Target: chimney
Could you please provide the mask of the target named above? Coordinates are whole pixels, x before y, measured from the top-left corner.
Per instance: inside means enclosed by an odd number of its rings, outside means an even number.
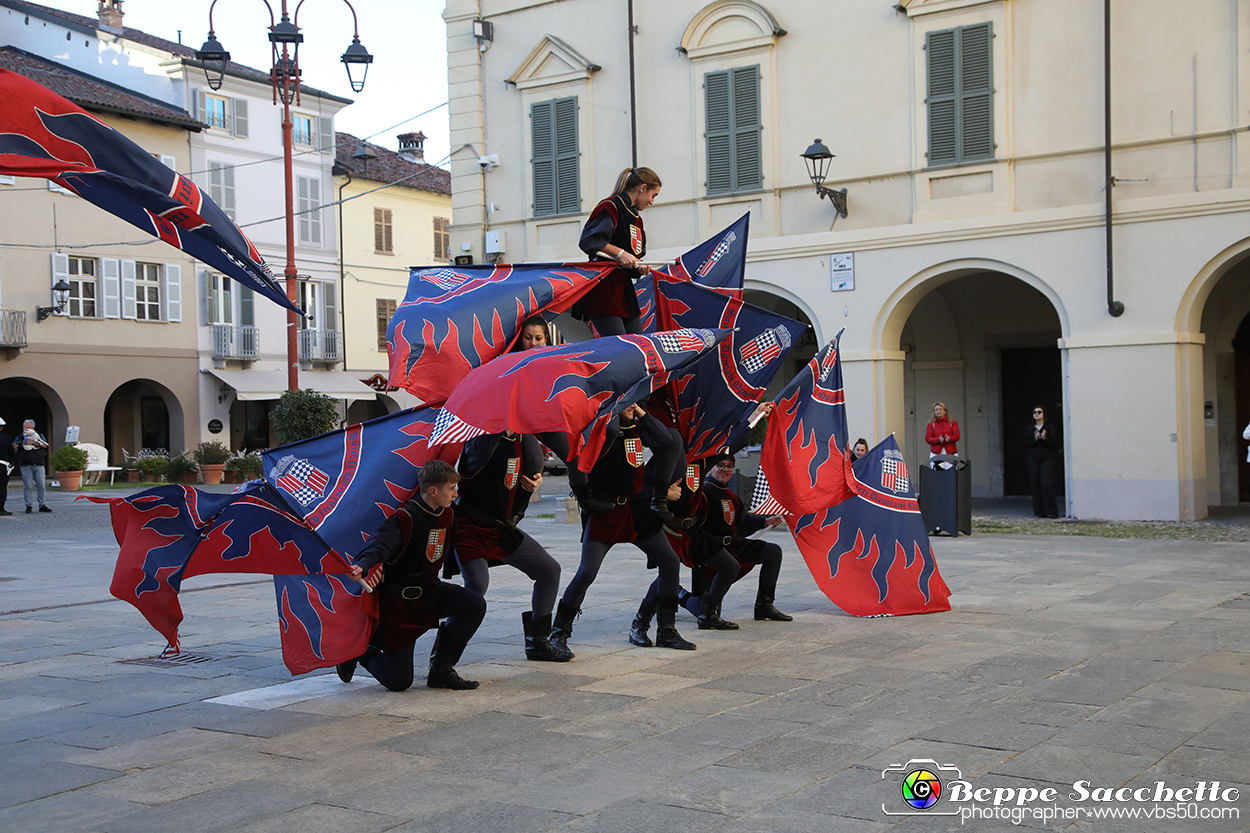
[[[424,162],[423,144],[427,137],[420,131],[415,133],[404,133],[397,136],[399,147],[399,156],[409,162]]]
[[[98,0],[98,10],[99,28],[114,34],[123,34],[123,0]]]

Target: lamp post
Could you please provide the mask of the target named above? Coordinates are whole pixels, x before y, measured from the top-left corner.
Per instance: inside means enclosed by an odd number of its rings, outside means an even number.
[[[801,155],[805,160],[810,178],[814,185],[820,198],[828,197],[839,215],[844,218],[848,216],[847,211],[847,201],[848,189],[835,190],[824,187],[823,183],[826,177],[831,159],[835,157],[818,137],[810,147]]]
[[[275,24],[273,7],[268,0],[263,0],[270,13],[269,37],[272,54],[271,81],[276,105],[280,99],[283,109],[282,133],[283,141],[285,196],[286,262],[284,271],[287,295],[293,306],[297,301],[297,271],[295,261],[295,226],[291,103],[300,104],[300,71],[298,63],[299,46],[304,39],[297,24],[299,8],[303,6],[303,0],[298,3],[294,22],[288,12],[288,0],[281,0],[280,18]],[[203,65],[208,86],[215,91],[221,88],[230,55],[216,38],[212,16],[217,0],[213,0],[209,13],[210,27],[207,40],[195,56]],[[350,2],[343,0],[352,13],[354,33],[352,41],[341,57],[347,71],[350,85],[355,93],[362,90],[373,57],[360,43],[356,13]],[[287,310],[287,329],[288,390],[298,390],[298,353],[296,312]]]
[[[48,307],[42,307],[36,306],[36,321],[41,322],[52,315],[62,313],[67,305],[72,288],[66,280],[63,278],[58,280],[52,288],[54,306]]]

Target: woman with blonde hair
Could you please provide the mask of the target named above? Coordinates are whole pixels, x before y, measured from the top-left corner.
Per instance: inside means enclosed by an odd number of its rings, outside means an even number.
[[[633,285],[634,278],[650,273],[650,267],[640,261],[646,252],[646,239],[641,212],[653,204],[661,189],[661,180],[653,170],[645,167],[624,169],[619,176],[613,194],[596,205],[583,229],[578,247],[593,260],[614,259],[620,266],[602,280],[573,307],[573,314],[591,323],[600,336],[641,333],[640,311]]]
[[[941,454],[956,455],[960,433],[958,423],[950,418],[946,405],[941,402],[935,402],[933,406],[933,416],[926,427],[925,438],[930,447],[930,458]]]

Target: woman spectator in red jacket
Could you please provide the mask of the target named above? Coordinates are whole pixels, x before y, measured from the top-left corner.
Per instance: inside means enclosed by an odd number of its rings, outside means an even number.
[[[926,428],[925,438],[930,447],[930,458],[942,454],[956,455],[960,433],[958,424],[950,418],[945,404],[937,401],[933,406],[933,416]]]

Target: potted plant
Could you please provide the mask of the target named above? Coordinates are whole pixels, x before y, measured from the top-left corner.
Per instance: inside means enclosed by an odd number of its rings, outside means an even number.
[[[197,465],[191,454],[185,450],[170,457],[165,469],[166,478],[171,482],[195,483],[199,479]]]
[[[129,460],[124,460],[120,467],[125,480],[132,483],[139,482],[143,477],[143,472],[137,467],[137,463]]]
[[[136,464],[137,468],[142,472],[148,482],[158,482],[163,474],[169,461],[168,458],[162,455],[154,455],[140,458]]]
[[[88,464],[89,457],[88,452],[73,445],[63,445],[55,450],[50,457],[51,466],[57,472],[61,490],[75,491],[80,489],[82,474]]]
[[[195,451],[194,456],[205,485],[218,485],[221,481],[225,465],[231,458],[229,449],[219,441],[200,442]]]
[[[278,404],[271,413],[270,421],[279,444],[285,444],[327,433],[339,427],[339,419],[337,401],[319,392],[303,389],[283,392]]]

